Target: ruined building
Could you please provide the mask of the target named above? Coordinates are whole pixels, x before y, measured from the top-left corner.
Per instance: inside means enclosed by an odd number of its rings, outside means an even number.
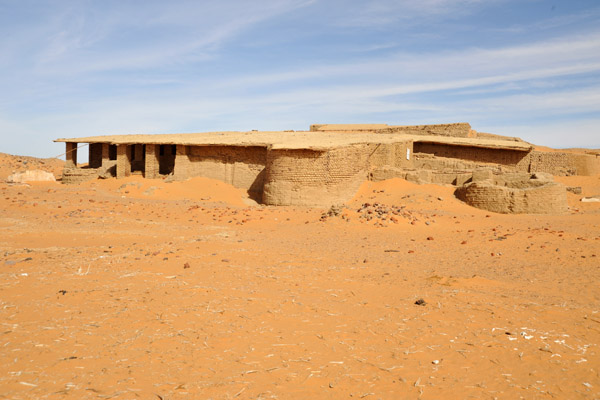
[[[497,186],[499,176],[527,176],[536,173],[546,173],[554,175],[594,175],[600,173],[600,156],[596,154],[537,150],[530,144],[520,139],[476,132],[466,123],[413,126],[391,126],[384,124],[312,125],[309,131],[257,132],[218,132],[179,134],[99,136],[55,140],[66,143],[66,163],[62,179],[64,183],[75,183],[99,177],[126,177],[136,173],[152,179],[167,175],[177,180],[199,176],[217,179],[248,191],[251,196],[264,204],[275,205],[329,205],[350,199],[364,180],[379,180],[397,177],[423,183],[449,184],[459,186],[470,183],[479,176]],[[77,149],[80,144],[89,144],[89,163],[85,166],[77,165]],[[482,175],[475,171],[489,171]]]

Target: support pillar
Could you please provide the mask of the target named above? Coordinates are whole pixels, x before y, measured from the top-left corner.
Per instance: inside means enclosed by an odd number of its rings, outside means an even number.
[[[120,145],[117,145],[117,159],[116,174],[118,179],[121,178],[127,177],[131,175],[131,154],[129,150],[129,146],[124,144]]]
[[[102,166],[105,167],[107,166],[109,159],[109,144],[107,143],[102,143],[102,156],[101,154],[102,160]]]
[[[66,161],[65,168],[76,168],[77,166],[77,143],[73,142],[67,142],[66,145]]]
[[[144,174],[145,178],[154,179],[159,177],[159,145],[151,144],[146,144],[145,170]]]

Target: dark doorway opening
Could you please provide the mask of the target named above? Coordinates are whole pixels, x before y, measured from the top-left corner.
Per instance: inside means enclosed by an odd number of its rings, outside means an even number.
[[[173,173],[174,169],[175,160],[176,154],[176,145],[159,145],[159,173],[162,175],[168,175]]]

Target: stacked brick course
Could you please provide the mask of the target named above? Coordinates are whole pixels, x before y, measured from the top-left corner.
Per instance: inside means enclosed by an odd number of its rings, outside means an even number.
[[[518,188],[496,185],[491,182],[473,182],[457,190],[457,197],[473,207],[499,213],[510,213],[519,214],[523,213],[536,214],[559,214],[567,211],[567,204],[566,189],[564,185],[556,182],[548,182],[542,185],[538,185],[522,188]]]
[[[116,173],[118,178],[122,178],[127,177],[131,175],[131,153],[129,149],[130,145],[123,144],[117,146],[117,169]]]
[[[150,179],[154,179],[159,177],[159,160],[158,158],[159,146],[152,144],[147,144],[145,147],[146,154],[145,157],[145,161],[144,176]]]

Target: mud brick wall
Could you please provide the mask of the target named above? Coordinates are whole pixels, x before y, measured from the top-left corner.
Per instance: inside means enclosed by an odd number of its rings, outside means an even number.
[[[324,151],[320,151],[305,149],[288,149],[272,150],[268,152],[265,181],[263,195],[263,203],[273,205],[298,205],[327,206],[344,202],[350,199],[367,176],[367,164],[368,154],[364,145],[358,145]]]
[[[467,161],[453,158],[437,157],[430,154],[420,153],[415,153],[414,158],[414,168],[420,169],[440,171],[472,171],[480,167],[487,167],[491,168],[498,167],[498,164]]]
[[[117,146],[117,168],[116,172],[117,174],[117,178],[122,178],[127,177],[131,175],[131,155],[130,146],[125,144]]]
[[[404,142],[400,142],[388,144],[384,143],[380,144],[370,144],[362,145],[364,151],[367,156],[368,166],[369,170],[371,170],[382,167],[405,168],[409,168],[413,166],[413,141],[406,141]],[[408,151],[408,159],[407,156],[407,149]]]
[[[431,154],[438,157],[452,158],[469,161],[487,163],[516,166],[525,159],[526,159],[529,153],[521,151],[485,148],[466,146],[457,146],[445,144],[414,142],[414,149],[415,153],[424,153]]]
[[[470,124],[466,123],[453,123],[451,124],[417,125],[413,126],[389,126],[385,124],[314,124],[310,126],[310,131],[314,132],[321,131],[367,132],[384,133],[408,134],[419,135],[432,135],[458,137],[476,137],[476,132],[472,130]]]
[[[526,188],[515,188],[496,185],[491,183],[481,182],[473,182],[457,190],[456,194],[459,199],[474,207],[498,213],[510,213],[519,214],[523,213],[534,214],[558,214],[567,212],[567,204],[566,189],[564,185],[554,182],[549,182],[541,186]]]
[[[600,155],[582,154],[570,154],[574,162],[577,171],[577,175],[582,175],[591,176],[600,174]]]
[[[62,174],[61,182],[64,184],[77,184],[98,178],[98,174],[97,169],[83,168],[64,168]]]
[[[383,130],[382,133],[398,133],[418,135],[431,135],[457,137],[473,137],[474,134],[469,123],[455,123],[453,124],[420,125],[414,126],[396,126]]]
[[[89,167],[92,168],[100,168],[102,165],[102,148],[103,144],[101,143],[91,143],[89,146]]]
[[[262,193],[267,155],[267,147],[257,146],[246,147],[228,146],[178,146],[178,150],[175,167],[175,178],[182,179],[199,176],[216,179],[256,194]]]
[[[529,172],[546,172],[555,175],[576,175],[576,167],[567,153],[558,152],[554,153],[546,152],[532,151],[529,157]]]
[[[529,172],[545,172],[560,176],[579,175],[585,175],[589,176],[593,175],[600,174],[600,157],[595,155],[583,154],[578,154],[563,152],[548,152],[532,151],[530,157],[530,162]]]

